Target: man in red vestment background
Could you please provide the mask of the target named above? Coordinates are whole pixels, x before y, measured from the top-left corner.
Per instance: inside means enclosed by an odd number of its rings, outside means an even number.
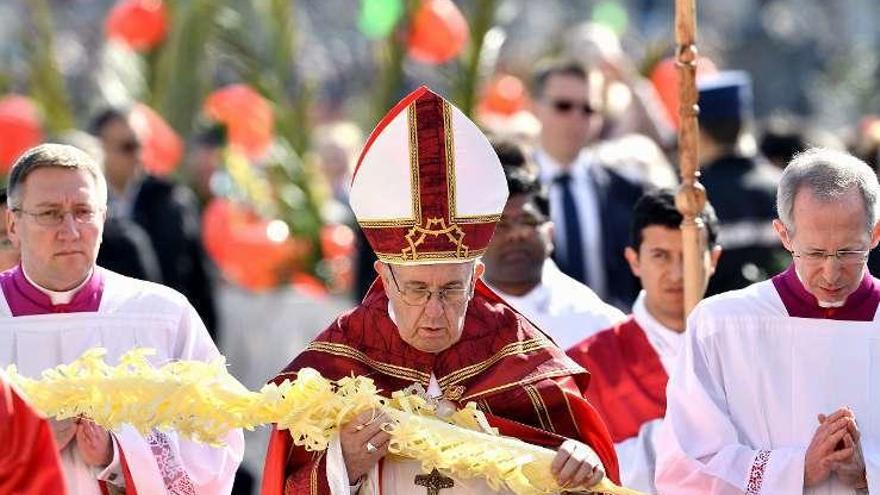
[[[342,315],[312,342],[276,379],[294,378],[298,370],[310,366],[332,380],[353,374],[369,376],[386,395],[419,383],[428,395],[459,408],[474,401],[501,433],[557,450],[552,471],[563,486],[592,486],[606,475],[617,481],[617,463],[609,435],[597,413],[584,398],[577,377],[587,373],[480,281],[484,266],[476,260],[485,250],[507,198],[506,183],[498,158],[479,129],[456,108],[424,86],[406,97],[381,121],[366,144],[352,182],[351,205],[378,259],[374,266],[379,276],[359,307]],[[421,493],[425,488],[420,463],[387,456],[389,435],[380,429],[385,419],[365,413],[342,427],[325,452],[309,452],[293,446],[287,431],[273,431],[264,471],[263,494],[307,493],[322,494]],[[444,478],[441,495],[494,492],[484,481]]]
[[[626,486],[654,494],[654,434],[666,410],[666,383],[684,336],[685,320],[683,297],[683,252],[680,225],[683,218],[676,207],[673,193],[668,190],[656,190],[647,193],[637,202],[633,212],[630,245],[624,253],[634,275],[640,279],[643,288],[633,307],[633,314],[626,320],[586,339],[568,350],[568,355],[592,373],[586,396],[601,414],[611,433],[620,462],[622,480]],[[718,221],[711,206],[708,202],[700,216],[704,226],[704,291],[721,254],[721,248],[717,244]]]
[[[57,450],[49,423],[31,408],[8,383],[5,375],[0,371],[0,441],[0,493],[22,495],[63,495],[67,493]]]

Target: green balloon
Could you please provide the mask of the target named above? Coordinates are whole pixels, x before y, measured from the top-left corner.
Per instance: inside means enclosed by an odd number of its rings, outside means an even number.
[[[391,32],[401,17],[403,10],[403,5],[401,0],[362,0],[360,15],[358,21],[359,30],[368,38],[373,39],[385,38]]]
[[[621,35],[626,31],[628,24],[628,14],[625,8],[616,1],[605,0],[598,3],[594,6],[592,14],[592,20],[597,23],[605,26],[613,30],[616,34]]]

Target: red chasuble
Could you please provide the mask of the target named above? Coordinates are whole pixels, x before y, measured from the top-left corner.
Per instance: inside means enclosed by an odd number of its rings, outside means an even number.
[[[579,383],[587,383],[588,375],[538,330],[479,281],[475,296],[469,304],[461,339],[447,350],[434,354],[419,351],[403,341],[388,314],[388,301],[380,280],[376,281],[360,306],[340,317],[314,340],[274,381],[295,378],[296,371],[307,366],[316,369],[329,379],[338,379],[351,374],[369,376],[383,392],[389,394],[418,382],[427,389],[432,371],[446,397],[462,406],[471,401],[475,402],[502,434],[517,437],[527,442],[556,449],[566,438],[577,439],[592,447],[602,461],[610,480],[619,481],[617,460],[610,437],[597,412],[583,397]],[[262,495],[307,494],[330,494],[326,479],[324,452],[309,452],[293,446],[288,431],[273,430],[264,469]]]
[[[666,388],[668,376],[656,352],[649,342],[642,328],[631,317],[613,327],[594,335],[568,350],[568,355],[591,373],[586,396],[603,418],[615,443],[637,436],[640,428],[644,423],[664,417],[666,409]]]
[[[0,379],[0,493],[22,495],[63,495],[67,493],[56,445],[48,422],[31,409],[14,390]]]

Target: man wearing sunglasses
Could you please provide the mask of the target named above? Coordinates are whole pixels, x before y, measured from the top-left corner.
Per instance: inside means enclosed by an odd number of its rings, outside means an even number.
[[[549,203],[546,188],[542,187],[527,154],[517,142],[500,140],[492,144],[503,166],[509,192],[509,197],[491,242],[483,259],[486,266],[484,280],[509,303],[553,339],[560,348],[565,350],[591,335],[624,319],[624,314],[618,309],[602,301],[590,288],[562,273],[550,257],[553,251],[553,224],[550,218]]]
[[[339,379],[353,374],[371,377],[384,396],[405,388],[424,396],[442,415],[474,402],[501,433],[557,450],[552,475],[565,486],[586,488],[598,482],[606,473],[614,481],[618,468],[609,436],[572,376],[587,374],[536,328],[485,286],[480,277],[485,269],[478,259],[485,251],[508,197],[504,175],[494,150],[473,122],[440,96],[423,86],[406,97],[381,121],[368,140],[355,171],[350,196],[353,211],[379,261],[374,264],[378,277],[360,305],[331,324],[275,380],[291,378],[303,367],[315,368],[328,378]],[[438,492],[442,495],[508,493],[506,489],[495,490],[480,478],[468,479],[423,471],[421,462],[389,455],[388,418],[370,410],[343,425],[324,453],[316,454],[294,446],[287,431],[273,430],[263,478],[263,494],[302,493],[394,494]]]
[[[540,170],[541,181],[549,188],[550,204],[555,231],[555,259],[566,274],[587,285],[603,299],[621,308],[628,309],[638,292],[636,280],[629,271],[622,254],[627,244],[631,209],[642,193],[642,187],[600,164],[593,150],[599,139],[604,105],[602,74],[597,70],[588,70],[575,61],[552,60],[539,67],[533,78],[532,93],[535,114],[542,126],[535,158]]]
[[[874,171],[865,163],[845,153],[814,148],[796,156],[784,170],[777,190],[775,230],[792,259],[789,269],[769,280],[704,300],[692,311],[680,355],[668,382],[666,416],[659,435],[656,483],[658,492],[682,495],[761,494],[829,494],[880,493],[880,342],[878,338],[880,283],[866,269],[867,255],[879,242],[878,207],[879,183]]]
[[[214,337],[217,326],[213,281],[208,260],[201,242],[200,218],[195,195],[189,188],[149,174],[142,165],[142,144],[137,125],[128,109],[111,107],[99,112],[92,120],[90,132],[100,139],[104,153],[104,167],[109,189],[108,216],[133,221],[145,231],[154,249],[161,274],[161,283],[183,293],[196,309]],[[134,264],[123,271],[125,275],[135,276],[138,267]]]

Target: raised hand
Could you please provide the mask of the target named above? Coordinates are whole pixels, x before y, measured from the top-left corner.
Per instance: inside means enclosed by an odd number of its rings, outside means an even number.
[[[832,464],[832,470],[839,478],[846,485],[856,489],[867,488],[866,468],[860,442],[860,431],[856,422],[852,411],[846,408],[847,413],[846,416],[852,419],[851,423],[847,423],[847,431],[843,438],[841,451],[851,451],[850,456]],[[820,416],[820,422],[824,419]]]
[[[853,413],[847,408],[841,408],[827,416],[822,414],[818,415],[819,425],[806,452],[804,472],[804,487],[811,487],[826,481],[832,473],[833,467],[836,463],[847,460],[853,455],[854,449],[852,445],[848,447],[844,445],[842,449],[837,449],[838,445],[855,425]]]

